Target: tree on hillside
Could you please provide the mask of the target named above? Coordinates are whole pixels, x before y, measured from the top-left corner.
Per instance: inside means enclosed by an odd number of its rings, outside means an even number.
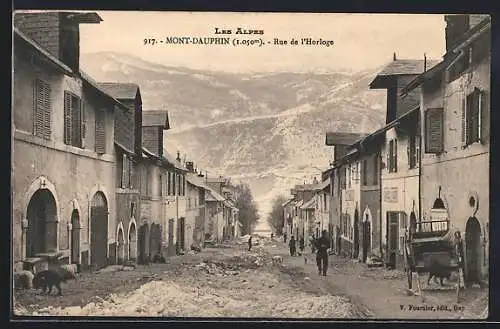
[[[235,187],[236,201],[236,206],[239,210],[239,219],[242,225],[242,235],[251,234],[259,218],[257,205],[254,200],[252,193],[248,184],[240,184]]]
[[[288,200],[284,195],[279,195],[273,198],[272,204],[272,208],[269,214],[268,213],[267,221],[273,232],[279,235],[283,234],[284,219],[284,213],[282,205]]]

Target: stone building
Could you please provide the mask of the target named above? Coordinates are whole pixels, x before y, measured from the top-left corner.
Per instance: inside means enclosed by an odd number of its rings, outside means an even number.
[[[116,239],[115,229],[114,164],[114,110],[122,104],[103,90],[79,69],[79,23],[99,23],[103,20],[95,13],[45,12],[41,13],[16,13],[14,19],[13,129],[12,168],[12,202],[13,206],[12,227],[13,263],[17,269],[22,263],[35,262],[60,253],[69,262],[97,268],[107,265],[110,261],[110,250]]]
[[[476,283],[486,279],[488,275],[489,225],[490,220],[489,205],[490,118],[491,36],[491,21],[489,15],[446,15],[446,53],[439,64],[411,81],[403,91],[403,95],[411,92],[417,88],[421,88],[420,113],[424,123],[421,127],[422,145],[421,173],[420,179],[422,206],[422,215],[415,224],[416,231],[445,231],[453,227],[462,232],[465,249],[465,279],[468,284]]]
[[[187,207],[186,214],[186,219],[188,223],[188,230],[187,234],[188,240],[187,245],[191,247],[191,244],[201,247],[203,246],[205,231],[206,205],[205,198],[206,192],[203,175],[196,172],[193,165],[193,162],[186,162],[186,168],[188,171],[186,178],[187,183],[186,188]]]

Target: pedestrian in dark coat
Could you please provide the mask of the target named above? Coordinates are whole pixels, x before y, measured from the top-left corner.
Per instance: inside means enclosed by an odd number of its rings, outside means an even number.
[[[294,238],[294,236],[291,236],[289,243],[289,247],[291,256],[295,256],[296,250],[296,242]]]
[[[288,242],[287,241],[287,234],[285,233],[283,237],[284,239],[284,243]]]
[[[305,241],[304,237],[301,237],[299,243],[299,247],[302,254],[305,248]]]
[[[321,275],[326,276],[328,265],[328,250],[330,247],[330,241],[328,237],[328,232],[325,230],[323,230],[322,235],[316,242],[316,247],[317,251],[316,258],[318,269],[318,274]]]
[[[248,242],[248,251],[251,251],[252,245],[252,236],[250,236]]]

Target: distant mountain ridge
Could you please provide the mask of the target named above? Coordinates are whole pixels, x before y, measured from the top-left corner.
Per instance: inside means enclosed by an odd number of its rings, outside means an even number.
[[[301,73],[291,73],[239,74],[168,67],[125,54],[110,52],[82,54],[82,68],[98,81],[136,82],[140,85],[145,111],[149,108],[168,110],[172,129],[165,134],[165,146],[171,153],[178,150],[210,175],[227,175],[250,184],[263,218],[268,214],[270,198],[278,193],[287,194],[290,187],[320,173],[318,169],[327,168],[332,150],[325,146],[325,132],[332,130],[350,132],[370,132],[383,125],[386,97],[384,91],[370,90],[368,86],[378,70],[359,72],[333,72],[329,74]]]

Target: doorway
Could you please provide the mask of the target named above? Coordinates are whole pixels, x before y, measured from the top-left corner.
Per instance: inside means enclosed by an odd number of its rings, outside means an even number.
[[[475,283],[480,284],[480,279],[481,267],[480,263],[481,257],[481,227],[479,221],[474,217],[470,217],[466,224],[465,238],[466,256],[466,274],[465,278],[469,286]]]
[[[168,253],[170,256],[175,254],[174,241],[174,219],[170,219],[168,223]]]
[[[184,217],[182,217],[178,219],[178,223],[177,234],[178,234],[177,238],[179,251],[181,250],[185,250],[185,221]],[[223,229],[223,233],[225,233],[225,226]]]
[[[366,216],[363,223],[363,249],[362,262],[366,262],[368,254],[371,250],[371,221],[369,217],[369,214],[364,215]]]
[[[108,235],[108,211],[107,200],[102,192],[97,192],[94,196],[91,203],[91,216],[90,214],[91,222],[91,254],[90,256],[92,269],[98,269],[107,265]]]
[[[27,211],[27,215],[28,227],[26,233],[26,257],[34,257],[38,254],[57,250],[57,211],[55,199],[51,192],[47,189],[38,189],[32,196],[28,204]]]
[[[125,247],[124,234],[122,228],[119,228],[117,242],[118,243],[117,250],[117,263],[120,265],[124,263],[125,257]]]
[[[359,213],[357,208],[356,207],[354,215],[353,234],[354,246],[353,244],[354,249],[353,258],[358,258],[359,254]]]
[[[136,261],[137,259],[137,233],[135,223],[131,223],[129,230],[128,239],[128,248],[129,260],[132,261]]]
[[[387,234],[386,240],[387,239],[386,243],[387,247],[387,255],[386,264],[391,268],[396,268],[396,256],[398,251],[399,237],[399,216],[398,212],[386,212]]]
[[[148,251],[149,243],[148,244],[149,236],[149,224],[145,223],[139,227],[138,238],[138,248],[139,246],[138,255],[138,260],[140,264],[144,264],[147,262],[149,253]]]
[[[81,230],[78,210],[74,209],[71,215],[71,225],[72,223],[71,232],[71,263],[74,264],[79,264],[80,254],[80,230]]]
[[[162,231],[160,224],[151,224],[150,232],[150,236],[149,255],[151,260],[154,259],[155,255],[161,255],[162,239],[161,241]]]

